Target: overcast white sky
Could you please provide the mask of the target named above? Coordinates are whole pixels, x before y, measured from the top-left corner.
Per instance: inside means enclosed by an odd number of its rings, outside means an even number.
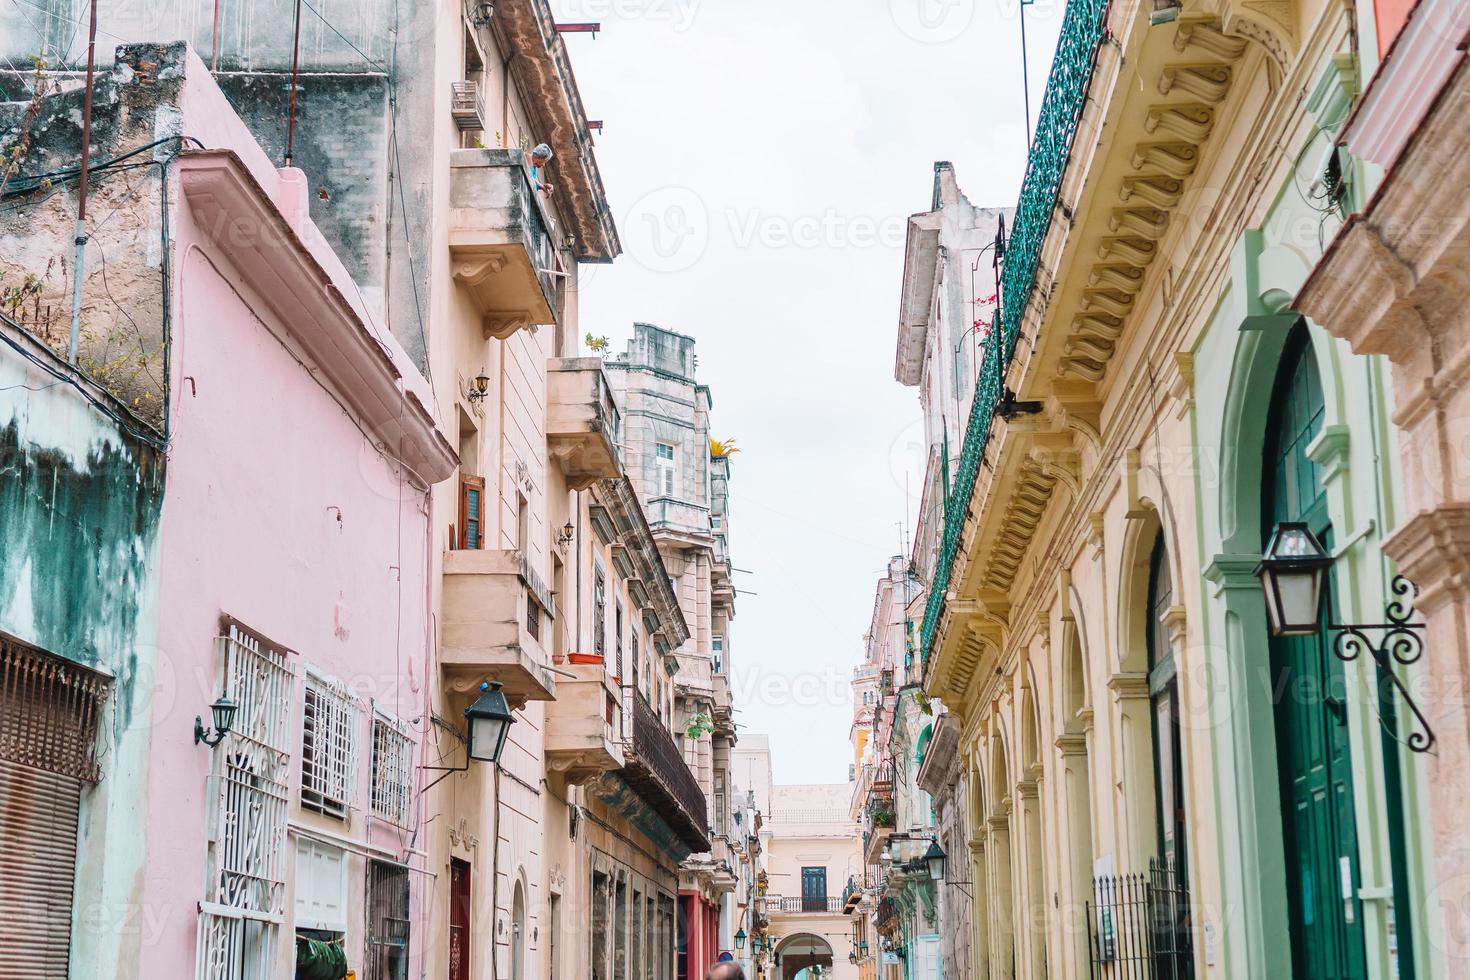
[[[931,204],[933,162],[950,159],[969,198],[979,206],[1015,204],[1026,155],[1017,0],[552,0],[559,22],[601,21],[601,34],[567,36],[588,117],[606,121],[597,156],[626,251],[612,266],[584,270],[581,314],[584,330],[609,336],[620,351],[638,319],[697,337],[700,380],[712,387],[714,433],[739,440],[732,475],[731,543],[740,594],[730,642],[738,719],[743,731],[771,734],[776,782],[843,782],[849,761],[850,670],[859,661],[877,579],[900,546],[900,524],[915,514],[923,450],[917,393],[892,379],[905,218]],[[1037,112],[1061,16],[1062,0],[1038,0],[1026,13],[1033,116]]]

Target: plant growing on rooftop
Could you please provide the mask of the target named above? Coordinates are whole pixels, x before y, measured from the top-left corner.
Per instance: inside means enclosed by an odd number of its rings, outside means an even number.
[[[711,437],[710,442],[710,456],[717,459],[726,458],[740,451],[736,444],[736,440],[732,438],[722,440]]]

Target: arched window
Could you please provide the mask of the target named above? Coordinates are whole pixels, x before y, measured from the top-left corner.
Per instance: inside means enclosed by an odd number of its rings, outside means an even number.
[[[1155,797],[1158,828],[1158,853],[1164,863],[1182,877],[1186,875],[1184,781],[1182,747],[1179,726],[1179,700],[1176,663],[1167,623],[1168,612],[1175,604],[1170,563],[1161,531],[1152,552],[1148,594],[1147,651],[1148,679],[1153,722]]]

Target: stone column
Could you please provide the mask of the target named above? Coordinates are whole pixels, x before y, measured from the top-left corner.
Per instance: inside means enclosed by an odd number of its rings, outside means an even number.
[[[1019,878],[1021,900],[1018,917],[1018,933],[1024,937],[1023,967],[1017,973],[1033,980],[1042,980],[1046,975],[1046,959],[1045,948],[1048,919],[1043,882],[1043,860],[1041,844],[1041,817],[1038,780],[1026,779],[1017,784],[1016,791],[1020,809],[1020,822],[1025,873]]]
[[[990,818],[987,849],[990,878],[990,898],[992,903],[989,920],[991,976],[997,980],[1012,980],[1015,976],[1015,929],[1012,911],[1013,899],[1013,878],[1011,870],[1010,817],[1008,813]]]
[[[1296,298],[1296,307],[1361,354],[1383,354],[1392,362],[1394,423],[1399,431],[1405,508],[1383,549],[1418,588],[1417,609],[1427,625],[1424,656],[1401,671],[1432,725],[1438,743],[1428,762],[1437,887],[1427,900],[1444,919],[1446,953],[1452,973],[1463,973],[1470,956],[1470,931],[1463,912],[1470,904],[1470,836],[1465,829],[1465,814],[1470,811],[1470,719],[1465,690],[1470,677],[1470,196],[1458,191],[1470,185],[1466,133],[1470,131],[1470,66],[1456,49],[1464,37],[1463,5],[1427,1],[1416,18],[1428,26],[1403,33],[1393,61],[1430,67],[1425,76],[1379,74],[1344,133],[1349,150],[1391,168],[1364,207],[1345,224]],[[1428,111],[1417,125],[1403,107],[1421,101]]]
[[[1059,915],[1057,929],[1064,953],[1061,959],[1060,975],[1078,980],[1090,977],[1090,949],[1087,907],[1092,895],[1092,829],[1088,761],[1085,735],[1062,735],[1056,741],[1063,765],[1062,794],[1066,823],[1064,840],[1064,904]]]

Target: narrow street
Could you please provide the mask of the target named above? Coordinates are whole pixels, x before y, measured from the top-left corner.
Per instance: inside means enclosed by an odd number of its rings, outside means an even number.
[[[0,0],[0,980],[1451,980],[1470,976],[1470,354],[1470,2],[1460,0],[884,0],[866,5],[695,0]]]

